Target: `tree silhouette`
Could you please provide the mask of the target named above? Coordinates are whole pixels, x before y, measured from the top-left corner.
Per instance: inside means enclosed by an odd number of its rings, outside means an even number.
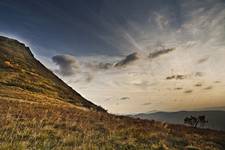
[[[184,120],[184,123],[187,124],[192,125],[190,126],[196,127],[198,123],[198,119],[196,117],[192,116],[188,117],[187,116]]]
[[[204,127],[207,122],[208,124],[208,120],[205,119],[207,118],[203,115],[201,116],[198,117],[198,118],[200,125],[200,127]]]
[[[192,126],[196,128],[200,122],[200,127],[204,127],[206,122],[207,123],[209,122],[207,121],[205,116],[203,115],[196,117],[193,116],[187,117],[184,118],[184,124],[187,124]]]

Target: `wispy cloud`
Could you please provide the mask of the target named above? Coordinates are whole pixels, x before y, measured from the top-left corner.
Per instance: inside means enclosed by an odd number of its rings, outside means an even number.
[[[214,83],[221,83],[221,81],[214,81]]]
[[[120,100],[129,100],[131,98],[129,97],[121,97]]]
[[[73,75],[79,70],[79,65],[77,61],[74,56],[70,55],[57,55],[52,57],[53,62],[55,62],[58,67],[59,68],[55,71],[58,73],[64,76],[68,76]]]
[[[113,64],[108,62],[96,62],[98,63],[90,62],[85,62],[84,65],[86,66],[83,66],[91,69],[94,70],[107,70],[113,67]]]
[[[196,62],[199,64],[206,62],[209,58],[210,57],[205,57],[200,59]]]
[[[173,79],[178,80],[182,80],[188,77],[186,76],[188,75],[174,75],[166,77],[166,80],[172,80]]]
[[[184,93],[188,94],[193,92],[193,90],[188,90],[184,91]]]
[[[175,90],[182,90],[184,88],[180,87],[176,87],[178,88],[175,88]]]
[[[195,84],[195,87],[201,87],[202,85],[202,83],[199,83]]]
[[[194,78],[203,77],[204,75],[204,73],[200,72],[196,72],[194,73],[193,73],[182,75],[181,74],[168,76],[167,75],[166,80],[181,80]]]
[[[209,87],[204,88],[204,90],[210,90],[214,87],[211,86],[207,86]]]
[[[136,53],[133,53],[127,56],[123,59],[117,63],[116,62],[115,67],[123,67],[128,65],[129,64],[130,64],[138,59],[138,53],[134,52]]]
[[[194,75],[197,77],[201,77],[204,76],[204,73],[200,72],[196,72]]]
[[[164,17],[166,16],[160,14],[156,12],[154,13],[155,17],[155,21],[160,29],[162,30],[166,28],[168,26],[169,22],[170,21],[166,18],[168,17]]]
[[[143,103],[142,105],[147,106],[153,104],[150,102],[145,102],[147,103]]]
[[[164,55],[171,52],[175,50],[175,48],[171,48],[167,49],[163,49],[153,52],[149,54],[149,58],[153,59],[158,57],[162,55]]]

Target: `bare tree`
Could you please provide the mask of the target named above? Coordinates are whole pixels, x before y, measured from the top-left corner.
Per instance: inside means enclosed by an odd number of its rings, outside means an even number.
[[[184,123],[187,124],[192,125],[190,126],[196,127],[198,123],[198,119],[196,117],[192,116],[188,117],[187,116],[184,120]]]
[[[204,127],[207,122],[208,124],[208,120],[205,119],[207,118],[203,115],[199,116],[198,115],[199,124],[200,122],[200,127]]]
[[[187,117],[184,118],[184,124],[187,124],[192,126],[196,128],[200,122],[200,127],[204,127],[206,122],[207,123],[209,122],[207,121],[205,116],[203,115],[196,117],[193,116]]]

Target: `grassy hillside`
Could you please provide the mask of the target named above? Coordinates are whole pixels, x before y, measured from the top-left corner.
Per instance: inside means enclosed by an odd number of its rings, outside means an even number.
[[[101,111],[106,111],[100,107],[99,107],[88,101],[70,87],[67,85],[44,66],[37,60],[33,56],[30,49],[23,44],[15,40],[9,39],[4,37],[0,37],[0,85],[1,89],[0,94],[5,96],[25,98],[27,100],[36,100],[43,96],[47,96],[47,97],[69,102],[74,104],[78,106],[84,107],[90,109]],[[9,92],[14,94],[8,94]],[[29,94],[34,93],[36,94]]]
[[[77,108],[72,105],[68,105],[63,102],[53,105],[45,102],[37,103],[29,103],[19,99],[0,98],[0,145],[0,149],[30,149],[34,148],[39,149],[114,149],[140,149],[150,149],[154,150],[167,149],[183,149],[189,147],[207,150],[219,149],[221,150],[225,148],[225,133],[211,130],[189,128],[181,125],[171,125],[159,122],[134,119],[128,117],[116,116],[101,112],[86,111]]]
[[[66,149],[70,150],[75,149],[108,150],[112,149],[119,150],[137,150],[144,150],[148,149],[153,150],[199,149],[210,150],[221,150],[225,149],[225,132],[220,132],[212,130],[200,129],[196,129],[179,125],[174,125],[153,121],[134,119],[123,116],[117,116],[107,113],[101,108],[86,100],[76,92],[69,87],[48,70],[34,58],[29,49],[22,44],[14,40],[0,37],[0,129],[0,149],[12,150],[15,149],[57,149],[59,150]]]

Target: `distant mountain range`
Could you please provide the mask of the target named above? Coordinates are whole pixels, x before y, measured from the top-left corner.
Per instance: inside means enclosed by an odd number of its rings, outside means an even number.
[[[187,111],[169,112],[164,112],[142,113],[134,115],[131,115],[131,117],[144,119],[161,121],[176,124],[184,124],[184,118],[188,116],[194,116],[205,115],[208,121],[208,122],[205,127],[206,128],[214,129],[219,130],[225,130],[225,111],[210,110],[206,110],[204,111]]]

